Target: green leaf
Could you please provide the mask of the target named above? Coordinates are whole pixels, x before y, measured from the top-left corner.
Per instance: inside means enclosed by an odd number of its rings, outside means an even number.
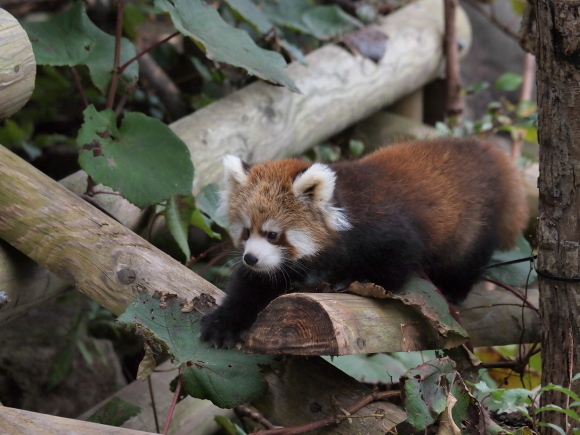
[[[182,369],[182,390],[194,397],[210,400],[219,407],[228,408],[259,397],[266,390],[267,385],[263,379],[259,365],[269,365],[272,361],[272,356],[243,354],[239,349],[214,349],[209,343],[199,341],[201,312],[207,308],[200,299],[193,301],[193,306],[186,307],[185,301],[178,299],[176,295],[162,294],[157,292],[153,295],[140,294],[117,320],[123,324],[136,325],[143,335],[154,338],[165,345],[175,365]]]
[[[480,81],[472,84],[466,87],[465,88],[464,90],[466,94],[475,94],[480,92],[488,88],[489,86],[489,82],[484,81]]]
[[[229,435],[247,435],[247,433],[225,416],[216,415],[214,418],[219,427],[223,429]]]
[[[213,231],[211,227],[211,219],[207,218],[196,208],[191,216],[190,224],[201,229],[210,237],[214,238],[221,239],[221,235]]]
[[[129,201],[141,208],[166,200],[175,195],[188,195],[191,191],[193,176],[193,167],[187,147],[165,124],[158,120],[139,113],[133,112],[127,114],[118,129],[116,125],[116,119],[112,110],[98,111],[91,105],[84,110],[84,122],[77,138],[77,143],[80,148],[79,163],[95,182],[104,184],[119,192]]]
[[[227,217],[220,212],[220,201],[221,201],[219,185],[216,183],[212,183],[202,187],[201,191],[195,197],[198,208],[220,227],[227,228],[228,224]]]
[[[543,407],[541,407],[535,410],[535,413],[538,414],[544,411],[553,411],[563,413],[565,414],[576,421],[580,421],[580,416],[574,410],[570,409],[564,409],[556,405],[551,404]]]
[[[202,0],[155,0],[155,5],[164,11],[169,13],[176,28],[183,34],[190,37],[205,51],[208,58],[242,68],[268,82],[286,86],[294,92],[299,92],[298,88],[285,72],[286,63],[283,57],[278,53],[259,48],[245,31],[231,27],[222,19],[218,12]]]
[[[359,140],[355,140],[351,139],[349,142],[349,151],[352,156],[356,158],[360,157],[364,151],[364,144],[363,142]]]
[[[494,87],[502,91],[514,91],[518,89],[521,85],[523,80],[522,76],[517,74],[508,72],[501,75],[494,84]]]
[[[538,422],[538,426],[549,427],[556,431],[560,435],[566,435],[566,431],[565,431],[560,427],[552,423]]]
[[[25,22],[21,23],[31,40],[37,65],[68,66],[84,65],[88,67],[92,82],[102,93],[106,92],[111,80],[111,76],[114,66],[115,38],[102,31],[91,22],[87,15],[82,2],[76,2],[71,9],[44,22]],[[120,62],[122,64],[134,57],[136,53],[133,45],[127,38],[122,38]],[[130,86],[136,83],[138,75],[138,62],[133,62],[122,74],[122,80]]]
[[[401,352],[390,354],[356,355],[347,355],[336,357],[323,356],[323,358],[348,375],[362,382],[373,383],[377,382],[390,383],[397,380],[411,368],[417,366],[427,359],[435,357],[434,351],[424,351],[420,352]]]
[[[558,385],[550,384],[540,389],[542,390],[539,391],[542,392],[550,390],[554,390],[565,394],[572,398],[576,402],[580,401],[580,397],[570,389]]]
[[[269,18],[271,20],[278,25],[298,32],[311,34],[310,28],[302,21],[303,14],[312,9],[312,4],[304,0],[280,0],[275,2],[270,1],[263,4],[263,11]]]
[[[455,375],[455,364],[451,359],[447,358],[432,360],[409,371],[401,378],[404,383],[403,387],[404,403],[408,413],[408,422],[418,429],[423,430],[435,422],[439,415],[445,410],[447,403],[447,397],[450,387],[453,383]]]
[[[523,262],[487,269],[485,274],[496,280],[511,286],[525,286],[527,282],[533,282],[537,279],[537,275],[533,269],[530,272],[530,261]],[[490,265],[524,258],[531,255],[532,248],[524,237],[520,236],[517,241],[516,246],[512,251],[495,251],[490,261]]]
[[[87,419],[87,421],[111,426],[120,427],[127,421],[141,412],[141,408],[138,406],[117,397],[114,397],[106,403]]]
[[[327,40],[333,38],[347,32],[360,28],[364,26],[360,21],[349,15],[336,5],[331,6],[318,6],[309,10],[302,15],[302,20],[308,28],[310,33],[320,40]]]
[[[188,243],[188,236],[189,222],[192,215],[195,210],[195,204],[192,194],[188,196],[176,195],[170,198],[167,204],[165,214],[167,227],[185,256],[186,263],[191,257],[191,252]]]
[[[248,23],[258,32],[261,34],[266,34],[272,30],[275,26],[263,12],[250,0],[224,0],[225,3]]]

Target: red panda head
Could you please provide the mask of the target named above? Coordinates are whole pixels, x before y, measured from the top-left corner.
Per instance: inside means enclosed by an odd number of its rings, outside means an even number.
[[[293,159],[260,163],[250,167],[237,157],[228,154],[224,159],[226,190],[223,197],[222,210],[228,214],[232,238],[237,248],[243,251],[243,262],[252,269],[261,272],[274,272],[284,265],[290,266],[292,262],[314,256],[330,243],[337,231],[348,230],[351,226],[343,210],[334,206],[334,195],[336,175],[332,169],[324,164],[316,163],[312,165]]]

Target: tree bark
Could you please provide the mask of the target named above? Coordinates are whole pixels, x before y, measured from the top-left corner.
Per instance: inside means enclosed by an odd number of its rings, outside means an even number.
[[[538,269],[552,276],[570,278],[580,276],[580,153],[580,8],[577,1],[536,0],[537,31],[536,48],[537,64],[538,114],[540,153],[538,253]],[[580,382],[571,383],[572,376],[580,371],[580,282],[560,281],[547,277],[540,277],[540,302],[542,333],[542,384],[554,383],[566,387],[580,394]],[[554,424],[567,430],[567,424],[578,425],[559,412],[544,412],[540,417],[541,421]],[[553,390],[542,394],[541,405],[552,404],[567,408],[570,398]],[[552,430],[543,428],[545,434]]]

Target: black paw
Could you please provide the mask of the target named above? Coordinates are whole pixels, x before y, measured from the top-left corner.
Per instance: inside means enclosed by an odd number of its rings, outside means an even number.
[[[216,348],[233,348],[239,343],[245,342],[245,337],[248,327],[232,320],[232,314],[218,308],[204,315],[201,321],[201,331],[200,336],[201,340],[209,342]]]

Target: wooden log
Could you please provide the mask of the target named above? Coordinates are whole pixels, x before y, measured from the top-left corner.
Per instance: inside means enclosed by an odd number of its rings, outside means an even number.
[[[36,73],[36,65],[31,43],[26,33],[15,18],[6,11],[0,7],[0,119],[6,118],[17,112],[29,99],[34,89]]]
[[[120,314],[139,292],[166,291],[188,299],[194,299],[200,303],[220,300],[224,296],[221,291],[132,232],[116,221],[82,200],[60,184],[52,180],[5,148],[0,145],[0,202],[2,209],[0,216],[0,237],[25,254],[115,314]]]
[[[277,298],[261,313],[249,332],[244,349],[248,353],[286,354],[295,355],[342,355],[452,348],[466,341],[453,333],[445,337],[439,334],[417,310],[396,300],[381,300],[348,294],[316,293],[293,293]],[[458,307],[461,321],[469,334],[474,346],[481,346],[533,342],[539,335],[537,313],[528,307],[522,309],[522,302],[512,294],[501,290],[487,291],[481,286],[472,291],[466,301]],[[535,291],[530,301],[537,305],[537,292]]]
[[[59,434],[64,435],[68,434],[99,435],[105,434],[116,435],[126,435],[149,434],[152,432],[145,432],[93,423],[78,420],[70,419],[5,407],[0,407],[0,433],[13,435],[22,434],[48,435],[55,434]]]

